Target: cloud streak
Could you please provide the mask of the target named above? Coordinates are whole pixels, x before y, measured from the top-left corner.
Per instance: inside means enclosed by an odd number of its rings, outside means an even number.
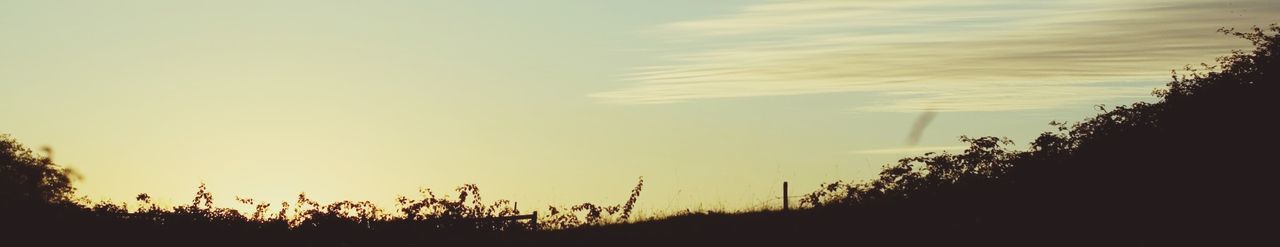
[[[916,112],[928,109],[941,112],[968,111],[1009,111],[1051,108],[1075,104],[1089,104],[1109,99],[1147,96],[1158,82],[1168,77],[1170,69],[1184,64],[1206,62],[1233,49],[1247,48],[1249,43],[1214,33],[1219,27],[1246,27],[1280,21],[1280,2],[1269,0],[1216,1],[1190,0],[1162,1],[1118,1],[1086,0],[1041,1],[991,0],[838,1],[813,0],[807,1],[778,1],[749,6],[726,16],[666,24],[656,30],[680,43],[664,56],[666,63],[636,68],[624,77],[632,84],[619,89],[589,95],[605,102],[629,104],[673,103],[707,99],[854,92],[872,93],[885,96],[886,100],[855,107],[862,111]]]

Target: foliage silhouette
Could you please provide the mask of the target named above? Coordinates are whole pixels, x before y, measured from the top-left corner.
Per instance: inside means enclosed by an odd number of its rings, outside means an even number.
[[[549,215],[543,222],[544,227],[550,229],[566,229],[585,225],[587,226],[614,223],[625,223],[630,219],[631,213],[643,187],[644,182],[642,176],[630,195],[628,200],[622,204],[610,206],[601,206],[590,203],[584,203],[566,208],[562,207],[548,206]]]
[[[931,153],[903,159],[881,171],[878,179],[860,183],[833,182],[802,198],[802,204],[818,208],[866,208],[888,203],[938,213],[935,223],[962,220],[978,221],[962,232],[1000,232],[999,237],[1013,240],[1064,239],[1056,243],[1086,244],[1100,240],[1137,244],[1216,244],[1258,241],[1265,235],[1263,223],[1276,221],[1274,197],[1276,166],[1271,154],[1280,138],[1270,116],[1277,105],[1277,51],[1280,47],[1280,26],[1275,25],[1243,31],[1224,29],[1219,31],[1251,41],[1257,48],[1251,52],[1237,51],[1218,60],[1218,65],[1201,64],[1200,68],[1185,67],[1181,72],[1175,70],[1167,88],[1153,92],[1160,100],[1151,104],[1143,102],[1106,109],[1096,116],[1075,124],[1051,123],[1058,131],[1042,133],[1026,151],[1007,150],[1009,139],[992,137],[960,138],[971,146],[961,153]]]
[[[7,134],[0,134],[0,200],[15,203],[25,203],[58,204],[71,202],[71,196],[75,189],[71,185],[70,175],[67,169],[56,165],[47,157],[39,157]]]

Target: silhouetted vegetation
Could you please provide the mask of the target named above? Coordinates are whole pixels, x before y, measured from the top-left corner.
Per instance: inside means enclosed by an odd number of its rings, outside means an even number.
[[[1277,56],[1280,26],[1242,31],[1226,29],[1220,31],[1252,41],[1257,48],[1251,52],[1237,51],[1219,60],[1217,65],[1204,64],[1174,72],[1168,88],[1153,92],[1161,100],[1103,109],[1103,113],[1075,124],[1051,123],[1058,131],[1042,133],[1025,151],[1007,150],[1010,140],[996,137],[960,138],[971,146],[961,153],[933,153],[902,159],[896,164],[884,168],[878,179],[859,183],[833,182],[806,196],[801,203],[820,208],[860,208],[888,204],[921,209],[920,214],[937,214],[932,223],[957,223],[967,227],[959,232],[990,235],[987,241],[1014,240],[1037,240],[1047,243],[1091,244],[1105,239],[1135,244],[1192,244],[1219,245],[1236,241],[1263,240],[1276,218],[1276,162],[1272,155],[1279,140],[1273,118],[1277,104]]]
[[[70,202],[71,195],[74,191],[69,173],[65,168],[55,165],[50,158],[34,155],[31,150],[23,146],[11,137],[7,135],[0,134],[0,198],[9,203],[36,204],[62,204]]]
[[[134,210],[122,202],[92,202],[86,199],[73,199],[69,170],[56,165],[47,157],[38,156],[9,136],[0,136],[3,164],[0,168],[3,202],[0,206],[6,238],[9,242],[27,244],[82,245],[100,243],[143,245],[186,245],[203,246],[258,245],[419,245],[462,243],[497,243],[490,236],[500,233],[509,236],[534,230],[551,230],[603,224],[627,222],[642,189],[643,179],[635,186],[627,202],[609,207],[586,203],[567,207],[549,206],[550,213],[536,221],[494,220],[523,214],[512,201],[504,200],[487,203],[481,199],[479,187],[470,183],[456,188],[456,197],[437,194],[429,189],[422,189],[419,198],[399,197],[397,210],[387,211],[368,201],[342,201],[322,205],[300,193],[295,201],[280,202],[272,211],[273,204],[248,198],[234,198],[240,203],[252,206],[253,213],[214,206],[215,197],[203,183],[199,186],[190,204],[162,208],[146,193],[137,195]]]
[[[559,245],[797,245],[820,244],[859,245],[977,244],[1031,246],[1054,245],[1255,245],[1275,242],[1277,163],[1273,155],[1278,137],[1272,118],[1277,105],[1277,53],[1280,49],[1280,25],[1241,31],[1227,29],[1222,32],[1252,41],[1256,48],[1251,51],[1237,51],[1210,64],[1174,72],[1169,86],[1154,93],[1160,100],[1102,109],[1100,114],[1076,123],[1050,123],[1057,130],[1043,133],[1024,150],[1008,149],[1015,142],[1001,137],[960,137],[971,146],[960,153],[930,153],[897,161],[868,182],[831,182],[800,200],[808,208],[789,212],[767,211],[732,214],[691,212],[658,220],[636,222],[629,219],[644,182],[637,183],[627,203],[609,206],[589,204],[547,208],[536,227],[528,222],[475,220],[523,214],[511,201],[482,202],[477,185],[457,187],[455,197],[424,190],[417,198],[400,197],[398,209],[389,212],[368,202],[345,201],[322,205],[300,194],[296,201],[273,204],[240,197],[237,201],[255,207],[254,213],[214,207],[214,197],[201,185],[190,205],[161,208],[146,194],[137,195],[139,209],[108,202],[90,203],[70,198],[73,189],[67,171],[34,154],[7,136],[0,137],[0,194],[5,243],[70,245],[74,244],[193,245],[351,245],[536,244]]]

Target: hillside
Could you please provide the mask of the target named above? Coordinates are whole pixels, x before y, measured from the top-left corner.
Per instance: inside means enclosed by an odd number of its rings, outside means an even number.
[[[885,168],[876,180],[859,183],[835,182],[801,200],[811,208],[794,212],[766,212],[739,214],[698,214],[645,223],[570,230],[551,234],[580,244],[622,242],[638,245],[695,244],[725,245],[870,244],[899,245],[1009,245],[1013,246],[1168,245],[1253,245],[1270,242],[1278,216],[1276,212],[1277,164],[1273,155],[1279,135],[1271,115],[1280,104],[1277,57],[1280,47],[1280,26],[1273,25],[1268,29],[1257,28],[1245,31],[1221,30],[1225,33],[1252,41],[1257,49],[1237,52],[1219,60],[1217,64],[1176,71],[1168,87],[1155,92],[1160,101],[1100,109],[1104,112],[1077,123],[1052,123],[1059,130],[1041,134],[1027,150],[1010,150],[1003,147],[1013,142],[997,137],[963,138],[971,147],[960,153],[933,153],[903,159]]]

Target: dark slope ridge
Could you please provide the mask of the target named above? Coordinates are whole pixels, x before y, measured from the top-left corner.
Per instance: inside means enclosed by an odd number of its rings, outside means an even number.
[[[816,208],[792,212],[764,212],[740,214],[704,214],[675,217],[660,221],[579,229],[549,234],[551,238],[574,243],[621,243],[639,245],[694,244],[788,245],[803,244],[976,245],[1174,245],[1275,244],[1278,220],[1277,168],[1280,164],[1277,124],[1277,76],[1278,29],[1275,25],[1241,32],[1230,30],[1223,31],[1255,42],[1256,49],[1222,57],[1215,69],[1188,69],[1177,72],[1167,88],[1155,91],[1160,100],[1153,103],[1139,103],[1107,109],[1098,115],[1075,124],[1057,124],[1059,131],[1043,133],[1026,151],[1010,151],[1000,146],[1008,142],[998,137],[964,138],[973,147],[959,154],[930,154],[906,159],[885,168],[878,180],[857,184],[833,183],[805,200]]]

